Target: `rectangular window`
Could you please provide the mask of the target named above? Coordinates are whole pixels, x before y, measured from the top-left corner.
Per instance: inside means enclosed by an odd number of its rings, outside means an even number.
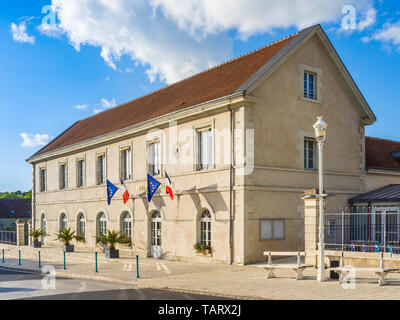
[[[154,142],[150,143],[148,147],[148,156],[147,158],[149,162],[148,164],[149,166],[149,171],[150,175],[155,176],[160,176],[161,174],[161,151],[160,144],[159,140]]]
[[[125,149],[120,151],[120,176],[123,181],[130,180],[131,178],[131,150],[129,149]]]
[[[59,168],[59,188],[60,190],[64,190],[66,188],[67,182],[67,168],[66,164],[61,164]]]
[[[285,238],[285,220],[281,219],[262,219],[264,220],[260,220],[260,240],[284,240]]]
[[[317,78],[316,74],[307,72],[304,72],[304,97],[307,98],[317,100],[317,85],[316,78]]]
[[[40,172],[40,192],[45,192],[46,190],[46,169],[41,169]]]
[[[101,185],[105,183],[105,156],[104,154],[102,155],[97,156],[97,185]]]
[[[211,169],[212,165],[212,158],[213,154],[212,149],[212,129],[210,128],[206,128],[197,131],[198,159],[198,164],[197,169],[200,170],[204,170]]]
[[[84,160],[78,160],[77,163],[77,187],[79,188],[83,187],[85,182],[84,181],[84,164],[85,164]]]
[[[307,138],[304,141],[304,167],[305,169],[309,169],[311,170],[316,169],[315,164],[315,151],[316,151],[315,147],[316,143],[315,144],[315,139]]]

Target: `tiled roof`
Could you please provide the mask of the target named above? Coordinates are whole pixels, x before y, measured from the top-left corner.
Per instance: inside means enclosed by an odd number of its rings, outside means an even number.
[[[31,210],[32,200],[30,199],[0,199],[0,218],[11,218],[20,219],[31,218]]]
[[[366,166],[368,170],[368,168],[396,170],[400,170],[400,160],[396,159],[393,155],[394,152],[400,152],[400,142],[371,137],[366,137]]]
[[[191,77],[129,102],[120,106],[103,112],[86,119],[79,121],[36,153],[33,157],[64,147],[122,129],[177,111],[209,101],[228,96],[243,90],[243,86],[253,80],[262,71],[269,67],[268,62],[273,63],[283,55],[315,27],[311,27],[295,34],[252,52],[195,75]]]
[[[376,190],[360,195],[351,199],[349,199],[349,203],[357,203],[380,202],[400,202],[400,185],[398,184],[392,184]]]

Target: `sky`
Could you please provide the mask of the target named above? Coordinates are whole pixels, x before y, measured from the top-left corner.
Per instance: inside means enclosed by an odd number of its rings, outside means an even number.
[[[24,161],[75,122],[143,95],[213,66],[261,47],[314,24],[321,24],[377,117],[378,121],[366,129],[367,135],[399,141],[400,97],[400,4],[398,0],[187,0],[26,0],[0,1],[0,151],[0,192],[31,189],[32,167]]]

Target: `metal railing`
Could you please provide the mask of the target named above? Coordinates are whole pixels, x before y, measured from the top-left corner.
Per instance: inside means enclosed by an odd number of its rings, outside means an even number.
[[[324,215],[325,221],[325,248],[329,250],[333,250],[361,252],[389,252],[395,254],[400,254],[400,217],[399,213],[356,213],[343,212],[339,213],[327,213]]]
[[[7,244],[16,245],[17,243],[17,232],[15,231],[6,231],[0,230],[0,243]]]

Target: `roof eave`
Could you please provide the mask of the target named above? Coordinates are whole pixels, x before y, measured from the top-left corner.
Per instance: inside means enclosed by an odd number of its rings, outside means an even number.
[[[174,112],[143,122],[96,137],[92,138],[67,146],[60,148],[41,154],[36,154],[27,159],[26,162],[33,164],[54,157],[73,152],[107,142],[108,141],[119,139],[123,139],[124,137],[141,131],[148,130],[154,127],[167,123],[172,120],[179,120],[206,112],[226,107],[227,105],[231,105],[233,107],[245,104],[250,106],[256,102],[253,97],[248,97],[244,91],[232,93],[233,94],[209,101]]]

